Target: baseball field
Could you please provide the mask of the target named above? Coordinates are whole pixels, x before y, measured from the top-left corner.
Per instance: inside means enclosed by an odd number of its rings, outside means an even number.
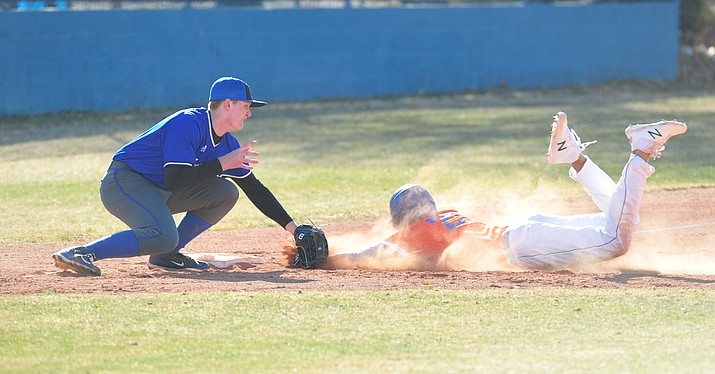
[[[185,253],[220,253],[251,257],[257,262],[201,272],[166,272],[147,269],[146,257],[100,260],[101,277],[85,277],[56,269],[50,255],[60,249],[94,240],[126,228],[102,208],[97,184],[117,148],[178,108],[111,113],[69,113],[0,119],[0,321],[0,373],[57,372],[168,372],[325,373],[620,372],[711,373],[715,356],[715,89],[674,84],[622,82],[593,87],[574,87],[549,90],[498,90],[452,95],[302,103],[279,103],[256,109],[243,130],[235,134],[242,143],[259,138],[260,162],[254,172],[299,223],[311,221],[323,227],[333,251],[340,252],[371,244],[390,233],[388,201],[394,189],[405,183],[422,183],[432,192],[440,209],[456,208],[473,219],[505,225],[535,213],[593,213],[597,209],[576,183],[569,179],[565,165],[549,166],[545,160],[552,114],[563,110],[583,141],[599,140],[585,152],[616,179],[631,150],[622,130],[629,124],[676,118],[688,124],[688,132],[669,141],[662,157],[651,164],[658,170],[648,181],[639,230],[628,253],[617,260],[564,272],[521,271],[500,260],[500,254],[462,246],[449,249],[449,271],[422,271],[402,268],[305,270],[288,267],[282,251],[292,237],[266,218],[244,196],[223,221],[186,247]]]

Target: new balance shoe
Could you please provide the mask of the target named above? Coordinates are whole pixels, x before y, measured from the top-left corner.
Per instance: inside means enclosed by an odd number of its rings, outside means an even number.
[[[630,125],[625,129],[625,133],[631,144],[632,151],[639,150],[650,154],[652,158],[659,158],[662,152],[665,148],[665,143],[673,136],[682,134],[686,132],[687,128],[686,124],[675,120],[671,121],[662,120],[655,123]]]
[[[179,252],[174,253],[155,255],[151,255],[148,260],[148,267],[151,269],[178,270],[185,270],[190,269],[203,270],[208,269],[210,265],[205,262],[196,260]]]
[[[94,252],[88,248],[80,246],[76,247],[72,247],[58,252],[52,255],[57,267],[61,269],[68,269],[84,275],[93,275],[97,276],[101,275],[101,270],[93,264],[96,258]]]
[[[563,112],[558,112],[554,117],[552,125],[550,142],[547,155],[547,161],[551,164],[570,164],[576,161],[583,150],[588,146],[597,142],[596,140],[582,144],[576,132],[568,127],[567,115]]]

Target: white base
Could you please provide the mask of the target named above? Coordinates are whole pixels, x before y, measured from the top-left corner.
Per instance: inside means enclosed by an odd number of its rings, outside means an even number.
[[[256,256],[239,254],[239,255],[234,254],[216,253],[196,253],[187,255],[197,260],[206,262],[216,268],[222,269],[229,268],[237,264],[241,264],[242,263],[254,265],[263,263],[262,259]]]

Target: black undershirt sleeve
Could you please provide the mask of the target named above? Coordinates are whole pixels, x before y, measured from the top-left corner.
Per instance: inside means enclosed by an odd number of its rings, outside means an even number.
[[[266,187],[252,173],[243,178],[231,178],[244,192],[248,198],[263,214],[277,223],[283,228],[293,220],[268,188]]]
[[[195,184],[211,177],[215,177],[223,172],[219,159],[216,159],[196,167],[177,165],[168,165],[164,167],[164,178],[168,191],[174,191],[190,187]]]
[[[243,178],[231,178],[243,191],[248,198],[263,214],[277,223],[283,228],[293,220],[268,188],[265,187],[252,173]],[[169,165],[164,168],[165,183],[168,190],[173,191],[190,187],[202,180],[220,175],[223,171],[219,160],[217,159],[196,167],[177,165]]]

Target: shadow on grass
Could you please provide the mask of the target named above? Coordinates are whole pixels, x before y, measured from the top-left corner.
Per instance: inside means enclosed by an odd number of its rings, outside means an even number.
[[[642,278],[651,278],[691,283],[700,284],[710,284],[715,283],[715,280],[711,280],[679,275],[672,275],[662,274],[656,271],[644,270],[631,270],[612,276],[601,278],[606,281],[623,284],[627,284],[632,280]]]
[[[181,272],[157,271],[150,276],[157,278],[169,278],[186,279],[208,281],[235,282],[263,282],[270,283],[297,284],[313,282],[316,280],[308,279],[297,279],[283,278],[282,276],[288,272],[284,271],[253,272],[233,271],[187,271]]]

